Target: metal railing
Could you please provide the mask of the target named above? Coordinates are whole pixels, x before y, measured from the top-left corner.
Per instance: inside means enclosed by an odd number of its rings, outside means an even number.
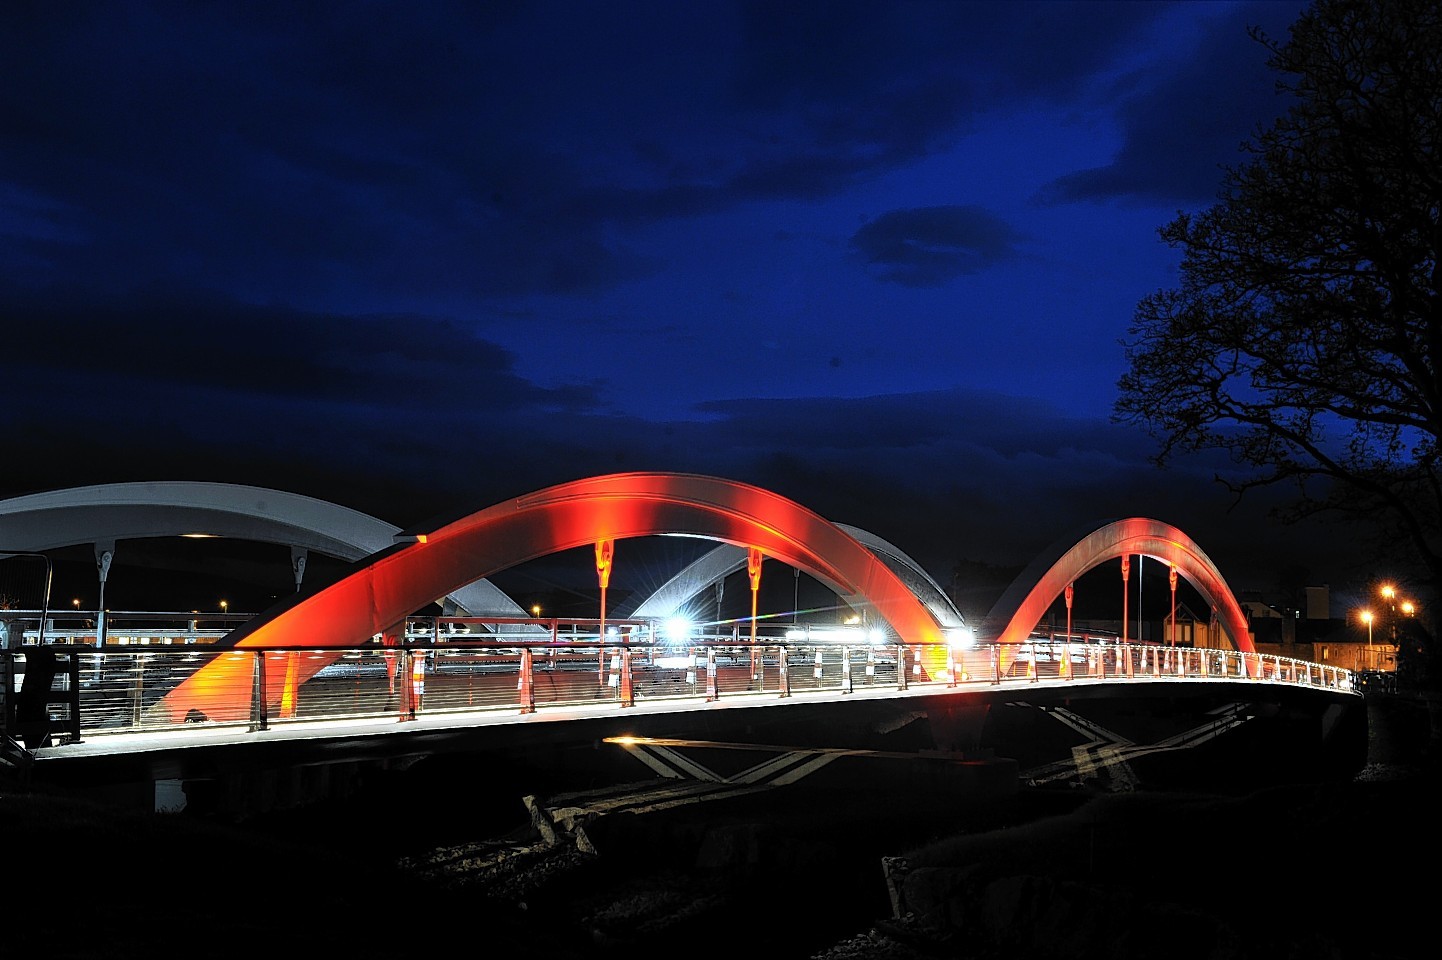
[[[65,689],[46,698],[43,717],[60,743],[112,734],[184,729],[186,722],[218,723],[260,730],[276,725],[319,721],[452,714],[481,711],[532,712],[558,707],[595,706],[626,708],[651,700],[695,701],[698,707],[725,698],[900,691],[1034,683],[1165,682],[1180,679],[1245,680],[1356,692],[1348,670],[1280,656],[1231,650],[1032,638],[1020,644],[918,644],[789,640],[775,637],[699,636],[667,644],[636,620],[610,625],[603,643],[595,622],[413,618],[390,646],[380,639],[352,647],[316,649],[216,648],[210,624],[186,624],[169,633],[154,624],[134,642],[119,642],[117,633],[100,649],[56,623],[3,651],[7,733],[24,720],[14,708],[23,688],[26,661],[43,647],[68,659],[72,667],[55,675]],[[176,691],[193,678],[205,677],[205,695],[183,696]]]

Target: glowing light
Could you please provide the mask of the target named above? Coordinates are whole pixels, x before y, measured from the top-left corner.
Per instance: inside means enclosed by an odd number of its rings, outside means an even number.
[[[976,647],[976,635],[971,627],[953,627],[947,629],[945,633],[949,645],[954,648],[969,649]]]
[[[691,636],[694,626],[690,619],[677,617],[666,621],[662,629],[662,635],[667,642],[674,644],[685,643]]]

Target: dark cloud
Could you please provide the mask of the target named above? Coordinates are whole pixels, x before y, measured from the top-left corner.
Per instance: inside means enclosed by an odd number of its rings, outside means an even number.
[[[1108,165],[1064,175],[1045,188],[1040,195],[1049,203],[1115,199],[1206,204],[1216,199],[1224,168],[1242,161],[1241,144],[1260,126],[1283,114],[1288,104],[1274,91],[1274,76],[1266,68],[1267,51],[1260,43],[1240,42],[1249,27],[1260,26],[1274,39],[1284,36],[1286,27],[1302,10],[1303,4],[1270,2],[1241,4],[1212,22],[1193,54],[1152,68],[1153,77],[1130,76],[1124,81],[1132,88],[1121,96],[1117,115],[1123,129],[1123,144]]]
[[[490,298],[534,290],[577,295],[654,273],[661,265],[629,250],[605,225],[693,217],[762,199],[820,199],[954,142],[976,112],[1018,97],[1071,98],[1079,82],[1160,15],[1161,4],[758,4],[683,15],[668,5],[645,3],[587,10],[569,5],[416,4],[263,8],[140,2],[72,6],[47,14],[30,4],[10,7],[0,48],[7,65],[0,105],[9,121],[5,148],[4,280],[13,288],[65,272],[115,284],[179,273],[195,285],[312,304],[341,289],[356,302],[438,291]],[[595,117],[552,130],[563,110],[584,111],[595,103]],[[540,30],[548,39],[539,47],[517,41]]]
[[[888,212],[865,224],[850,239],[851,248],[879,279],[914,287],[938,286],[963,275],[974,273],[1017,255],[1016,244],[1024,238],[1002,219],[978,206],[941,206]]]
[[[499,415],[526,408],[571,412],[597,406],[593,392],[585,384],[542,390],[513,373],[514,356],[455,322],[415,316],[346,316],[308,313],[278,306],[254,306],[202,292],[181,296],[173,291],[165,295],[138,294],[122,301],[68,299],[62,295],[0,306],[8,330],[7,349],[15,379],[33,388],[63,378],[78,377],[129,397],[183,390],[225,405],[243,402],[346,404],[402,409],[473,410]],[[56,342],[67,344],[63,352],[52,349]]]

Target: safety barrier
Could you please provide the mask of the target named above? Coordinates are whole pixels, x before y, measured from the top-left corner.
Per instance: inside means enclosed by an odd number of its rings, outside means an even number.
[[[167,730],[189,722],[223,723],[261,729],[290,722],[385,717],[406,721],[422,716],[475,711],[537,712],[548,708],[611,704],[622,710],[650,700],[693,700],[698,705],[740,697],[770,698],[819,693],[846,695],[870,690],[908,692],[982,685],[1109,682],[1162,683],[1177,680],[1245,680],[1356,692],[1350,671],[1289,658],[1230,650],[1113,643],[1083,643],[1032,639],[1018,644],[911,644],[701,641],[677,646],[548,641],[517,646],[507,641],[452,639],[437,643],[430,639],[390,646],[375,642],[344,649],[217,649],[200,645],[94,648],[64,645],[74,665],[61,675],[68,691],[54,729],[61,742],[109,734]],[[222,720],[194,708],[179,718],[164,702],[166,695],[203,669],[238,671],[251,682],[226,687],[234,701],[215,700],[207,704]],[[14,678],[7,701],[23,688],[25,663],[43,649],[33,644],[4,650],[6,673]]]

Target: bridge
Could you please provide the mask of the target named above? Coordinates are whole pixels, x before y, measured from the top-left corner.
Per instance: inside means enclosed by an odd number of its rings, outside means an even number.
[[[963,763],[982,755],[1027,755],[1028,744],[996,741],[996,715],[1019,703],[1070,735],[1064,758],[1035,756],[1023,771],[1033,780],[1132,765],[1145,756],[1196,747],[1271,717],[1312,717],[1301,753],[1327,749],[1361,697],[1346,670],[1256,652],[1241,608],[1211,559],[1181,530],[1148,517],[1101,522],[1060,540],[1020,575],[981,624],[969,624],[931,577],[899,549],[867,531],[832,522],[775,493],[732,481],[688,474],[624,473],[574,481],[408,531],[305,497],[218,484],[117,484],[0,501],[0,547],[13,555],[41,556],[57,547],[94,543],[101,590],[118,544],[128,538],[201,532],[289,543],[297,592],[257,616],[219,623],[195,616],[97,611],[4,611],[8,763],[34,776],[190,782],[247,761],[275,765],[456,750],[538,750],[545,745],[607,742],[655,771],[665,742],[707,743],[743,735],[813,769],[839,748],[883,750],[900,737]],[[1211,609],[1211,622],[1187,644],[1148,644],[1125,634],[1095,636],[1071,629],[1074,581],[1099,566],[1117,562],[1124,604],[1132,557],[1156,559],[1193,586]],[[594,553],[598,602],[595,618],[563,620],[530,615],[487,580],[511,566],[578,547]],[[703,537],[716,545],[629,610],[607,611],[607,590],[620,541],[651,536]],[[776,624],[756,608],[765,561],[777,560],[826,584],[861,623]],[[681,625],[679,618],[697,596],[745,568],[753,613],[730,624]],[[1166,703],[1166,719],[1125,731],[1076,707]],[[349,572],[326,583],[303,583],[309,549],[354,561]],[[1066,629],[1037,629],[1059,598],[1066,599]],[[671,755],[672,773],[706,767]],[[1356,735],[1335,737],[1351,763]],[[1179,701],[1191,703],[1195,722],[1178,720]]]

